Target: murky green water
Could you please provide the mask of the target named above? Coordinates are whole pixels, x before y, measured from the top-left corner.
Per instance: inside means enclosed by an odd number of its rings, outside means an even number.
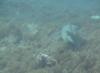
[[[100,28],[100,1],[98,0],[0,0],[0,73],[99,73],[100,71],[100,57],[99,59],[100,53],[100,45],[99,47],[100,41],[100,34],[99,36]],[[77,26],[80,27],[78,31],[74,30],[73,24],[76,28]]]

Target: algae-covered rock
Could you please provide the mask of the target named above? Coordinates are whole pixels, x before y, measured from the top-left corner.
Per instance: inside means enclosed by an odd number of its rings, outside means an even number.
[[[63,41],[67,44],[69,44],[71,47],[75,48],[79,48],[83,43],[83,37],[79,36],[81,35],[80,32],[80,26],[72,24],[68,24],[64,26],[61,31],[61,37]]]
[[[61,32],[61,36],[64,41],[65,42],[69,42],[74,43],[75,41],[75,37],[77,36],[79,28],[78,26],[72,24],[68,24],[63,27]]]

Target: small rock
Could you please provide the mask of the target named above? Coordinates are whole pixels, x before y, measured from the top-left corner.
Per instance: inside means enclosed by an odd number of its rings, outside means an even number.
[[[92,15],[91,18],[92,19],[96,20],[100,20],[100,15]]]
[[[57,62],[56,59],[55,59],[51,57],[46,54],[40,53],[41,54],[37,55],[36,59],[38,68],[39,67],[43,67],[41,68],[46,67],[51,67],[55,65],[56,65]]]

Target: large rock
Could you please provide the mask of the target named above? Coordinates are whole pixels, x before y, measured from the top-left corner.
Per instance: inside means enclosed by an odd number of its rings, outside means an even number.
[[[64,26],[61,31],[61,37],[64,42],[74,48],[79,48],[83,43],[83,37],[79,36],[82,34],[79,33],[80,29],[80,26],[72,24],[68,24]]]

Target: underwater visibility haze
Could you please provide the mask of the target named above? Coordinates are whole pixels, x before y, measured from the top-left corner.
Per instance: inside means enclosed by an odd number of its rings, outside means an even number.
[[[100,0],[0,0],[0,73],[100,73],[100,22]]]

